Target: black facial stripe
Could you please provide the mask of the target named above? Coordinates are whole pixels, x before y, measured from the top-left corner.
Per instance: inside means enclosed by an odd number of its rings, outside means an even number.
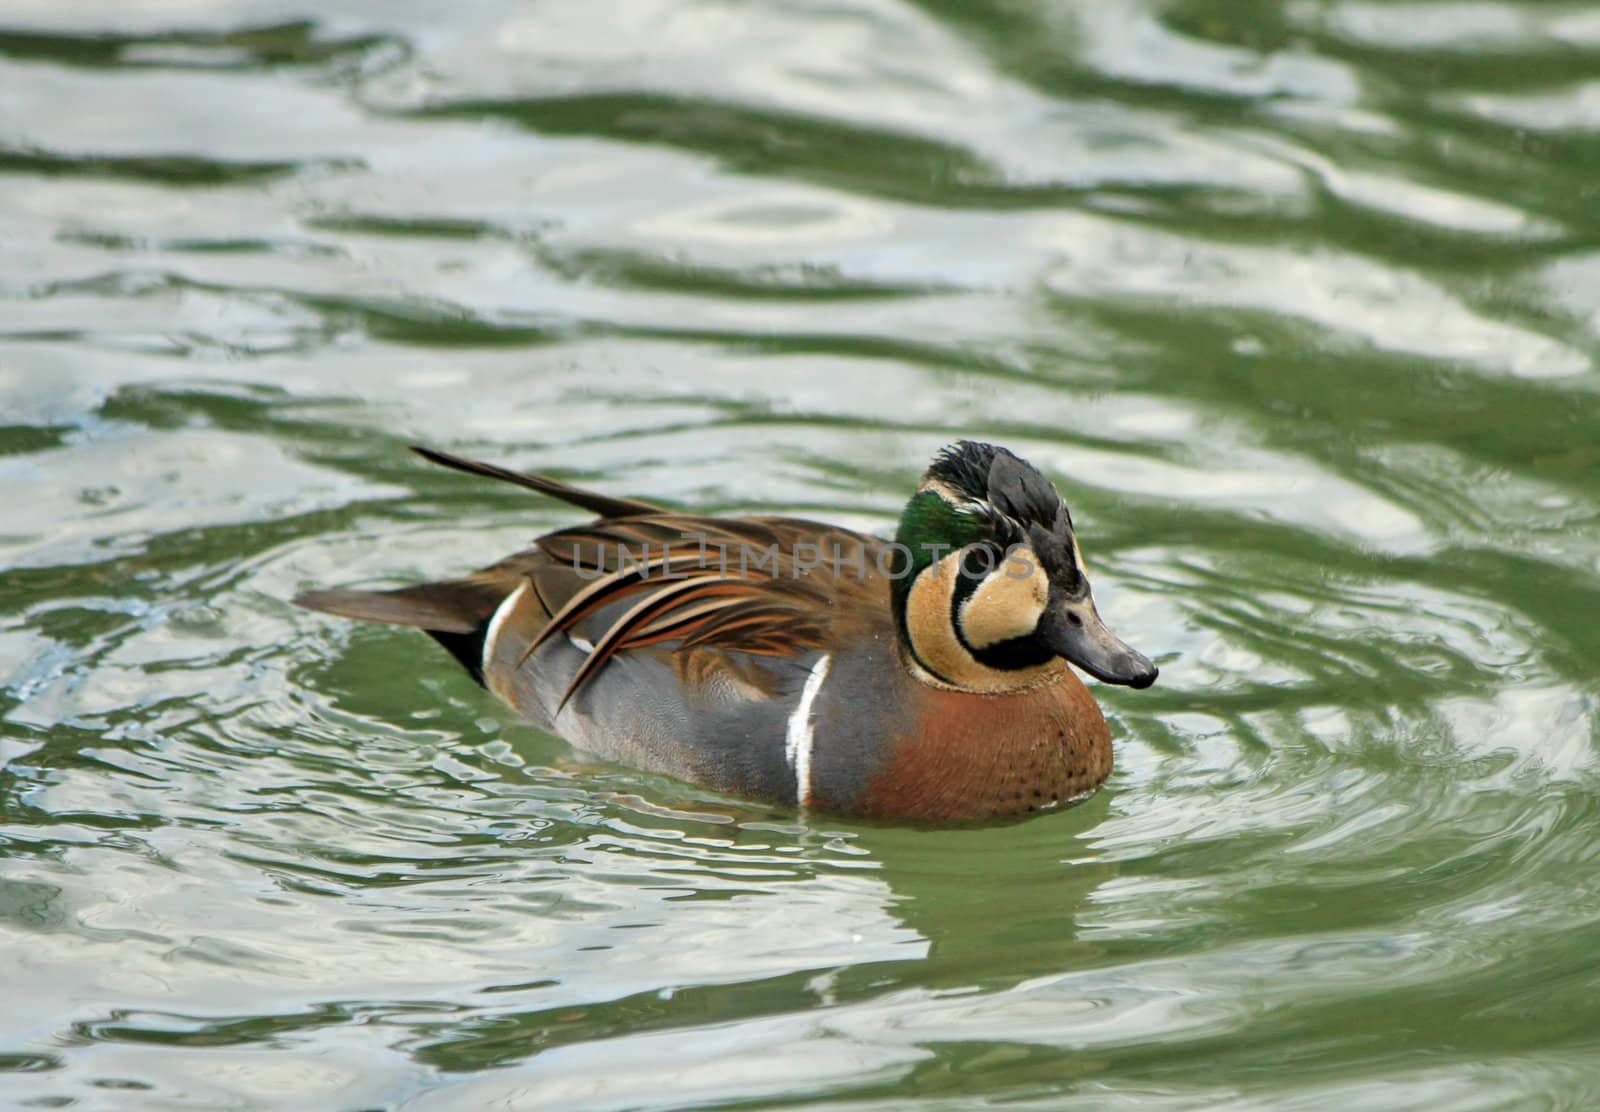
[[[961,609],[990,574],[1005,567],[1006,555],[996,545],[984,543],[970,546],[962,554],[957,581],[952,591],[950,621],[959,643],[979,663],[988,668],[1003,671],[1026,669],[1047,663],[1056,654],[1030,635],[1015,637],[981,649],[975,648],[967,639],[960,617]]]
[[[1032,526],[1029,530],[1029,540],[1054,588],[1059,589],[1070,598],[1077,599],[1087,594],[1087,581],[1077,561],[1075,550],[1069,537],[1050,532],[1038,526]]]
[[[982,581],[988,577],[992,572],[1001,568],[1005,561],[1005,551],[998,545],[987,541],[971,545],[963,550],[960,569],[961,585],[957,586],[958,591],[965,589],[966,595],[970,595]]]
[[[1005,640],[982,650],[972,650],[970,646],[966,646],[980,664],[993,669],[1005,671],[1026,669],[1043,665],[1055,657],[1055,653],[1031,634]]]
[[[998,546],[988,542],[979,542],[964,549],[961,554],[956,581],[952,590],[949,619],[960,643],[970,652],[975,651],[966,640],[960,619],[961,609],[991,572],[1003,566],[1005,558],[1004,552]]]

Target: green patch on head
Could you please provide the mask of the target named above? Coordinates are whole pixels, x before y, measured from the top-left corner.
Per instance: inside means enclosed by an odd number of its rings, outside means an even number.
[[[932,490],[918,493],[909,500],[901,516],[895,539],[893,578],[893,594],[896,613],[903,616],[906,597],[916,577],[940,558],[989,536],[990,528],[982,515],[962,511]]]

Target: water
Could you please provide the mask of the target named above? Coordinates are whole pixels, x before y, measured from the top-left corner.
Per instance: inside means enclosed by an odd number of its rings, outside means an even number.
[[[865,1107],[1589,1108],[1600,1101],[1600,885],[1596,759],[1600,594],[1600,15],[1582,3],[683,2],[316,5],[316,16],[267,0],[10,2],[0,24],[0,836],[0,1105],[123,1109]],[[423,467],[402,450],[414,439],[709,511],[775,509],[883,529],[934,447],[960,434],[1001,440],[1057,477],[1072,503],[1107,621],[1163,667],[1154,690],[1097,689],[1117,737],[1118,771],[1099,797],[1071,811],[997,829],[921,831],[794,815],[594,762],[505,715],[416,633],[349,626],[287,606],[296,588],[455,574],[574,517],[546,502]]]

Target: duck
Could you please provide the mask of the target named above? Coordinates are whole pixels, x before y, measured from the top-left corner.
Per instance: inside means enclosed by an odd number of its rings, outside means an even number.
[[[902,511],[893,539],[786,516],[713,517],[579,488],[549,475],[522,472],[419,445],[411,450],[432,464],[520,487],[577,507],[594,520],[537,537],[530,547],[462,577],[385,590],[315,589],[294,596],[296,605],[339,617],[422,629],[522,719],[600,758],[754,801],[840,816],[939,823],[1012,818],[1068,806],[1096,793],[1113,768],[1108,722],[1075,668],[1107,684],[1147,689],[1158,678],[1157,666],[1110,631],[1098,614],[1070,513],[1055,484],[1004,446],[963,439],[938,451]]]

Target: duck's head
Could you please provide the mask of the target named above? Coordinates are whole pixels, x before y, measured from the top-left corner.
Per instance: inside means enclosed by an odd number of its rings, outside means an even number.
[[[1098,616],[1068,509],[1054,486],[1036,468],[1004,448],[963,440],[938,453],[903,512],[896,537],[894,607],[907,649],[918,665],[940,683],[971,690],[999,692],[1031,686],[1065,660],[1104,682],[1144,688],[1156,681],[1157,666],[1112,633]]]

